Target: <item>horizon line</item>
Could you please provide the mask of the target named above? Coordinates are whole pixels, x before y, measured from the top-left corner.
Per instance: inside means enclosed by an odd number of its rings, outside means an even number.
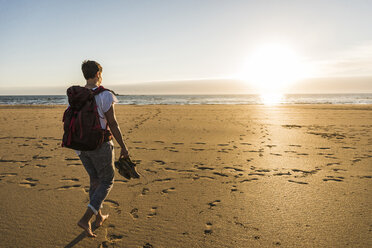
[[[260,93],[248,93],[244,94],[238,93],[231,93],[229,94],[118,94],[115,96],[228,96],[235,95],[233,96],[242,95],[264,95]],[[366,94],[364,95],[372,94],[372,90],[371,92],[364,93],[366,92],[360,93],[356,92],[348,93],[334,93],[336,92],[330,93],[281,93],[279,94],[286,95],[339,95]],[[0,97],[5,96],[66,96],[66,94],[40,94],[36,95],[24,94],[9,94],[11,95],[4,94],[0,94]]]

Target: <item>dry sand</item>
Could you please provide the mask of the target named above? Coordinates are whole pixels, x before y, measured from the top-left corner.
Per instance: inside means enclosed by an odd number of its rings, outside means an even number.
[[[103,213],[109,213],[110,217],[104,225],[95,231],[97,238],[88,238],[76,224],[86,208],[88,200],[88,176],[74,151],[61,147],[63,106],[0,106],[0,113],[0,241],[1,247],[347,247],[369,247],[372,242],[372,199],[371,195],[372,161],[372,106],[367,105],[241,106],[237,105],[179,106],[156,106],[117,106],[117,117],[133,158],[137,163],[142,179],[127,181],[117,173],[114,186],[103,208]]]

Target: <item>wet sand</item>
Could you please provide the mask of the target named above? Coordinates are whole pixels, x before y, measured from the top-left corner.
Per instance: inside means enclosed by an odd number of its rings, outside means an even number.
[[[61,147],[63,106],[0,106],[0,243],[2,247],[344,247],[368,247],[372,242],[372,105],[310,105],[282,106],[230,105],[154,106],[116,106],[117,117],[133,160],[137,162],[142,178],[128,181],[116,173],[114,186],[104,205],[103,212],[111,215],[104,225],[96,230],[97,238],[88,238],[76,224],[86,208],[88,200],[88,176],[74,151]]]

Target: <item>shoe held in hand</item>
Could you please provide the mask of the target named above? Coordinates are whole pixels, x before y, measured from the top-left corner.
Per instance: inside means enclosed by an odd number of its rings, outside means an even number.
[[[129,157],[127,158],[119,158],[119,160],[115,162],[115,166],[117,169],[120,175],[121,175],[127,179],[136,178],[140,178],[140,176],[136,170],[136,164],[135,164],[131,161]]]

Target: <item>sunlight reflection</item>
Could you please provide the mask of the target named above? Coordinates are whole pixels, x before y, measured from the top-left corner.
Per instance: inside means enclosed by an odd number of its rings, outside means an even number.
[[[263,93],[259,95],[262,103],[266,105],[276,105],[281,103],[283,99],[283,94],[279,93]]]

